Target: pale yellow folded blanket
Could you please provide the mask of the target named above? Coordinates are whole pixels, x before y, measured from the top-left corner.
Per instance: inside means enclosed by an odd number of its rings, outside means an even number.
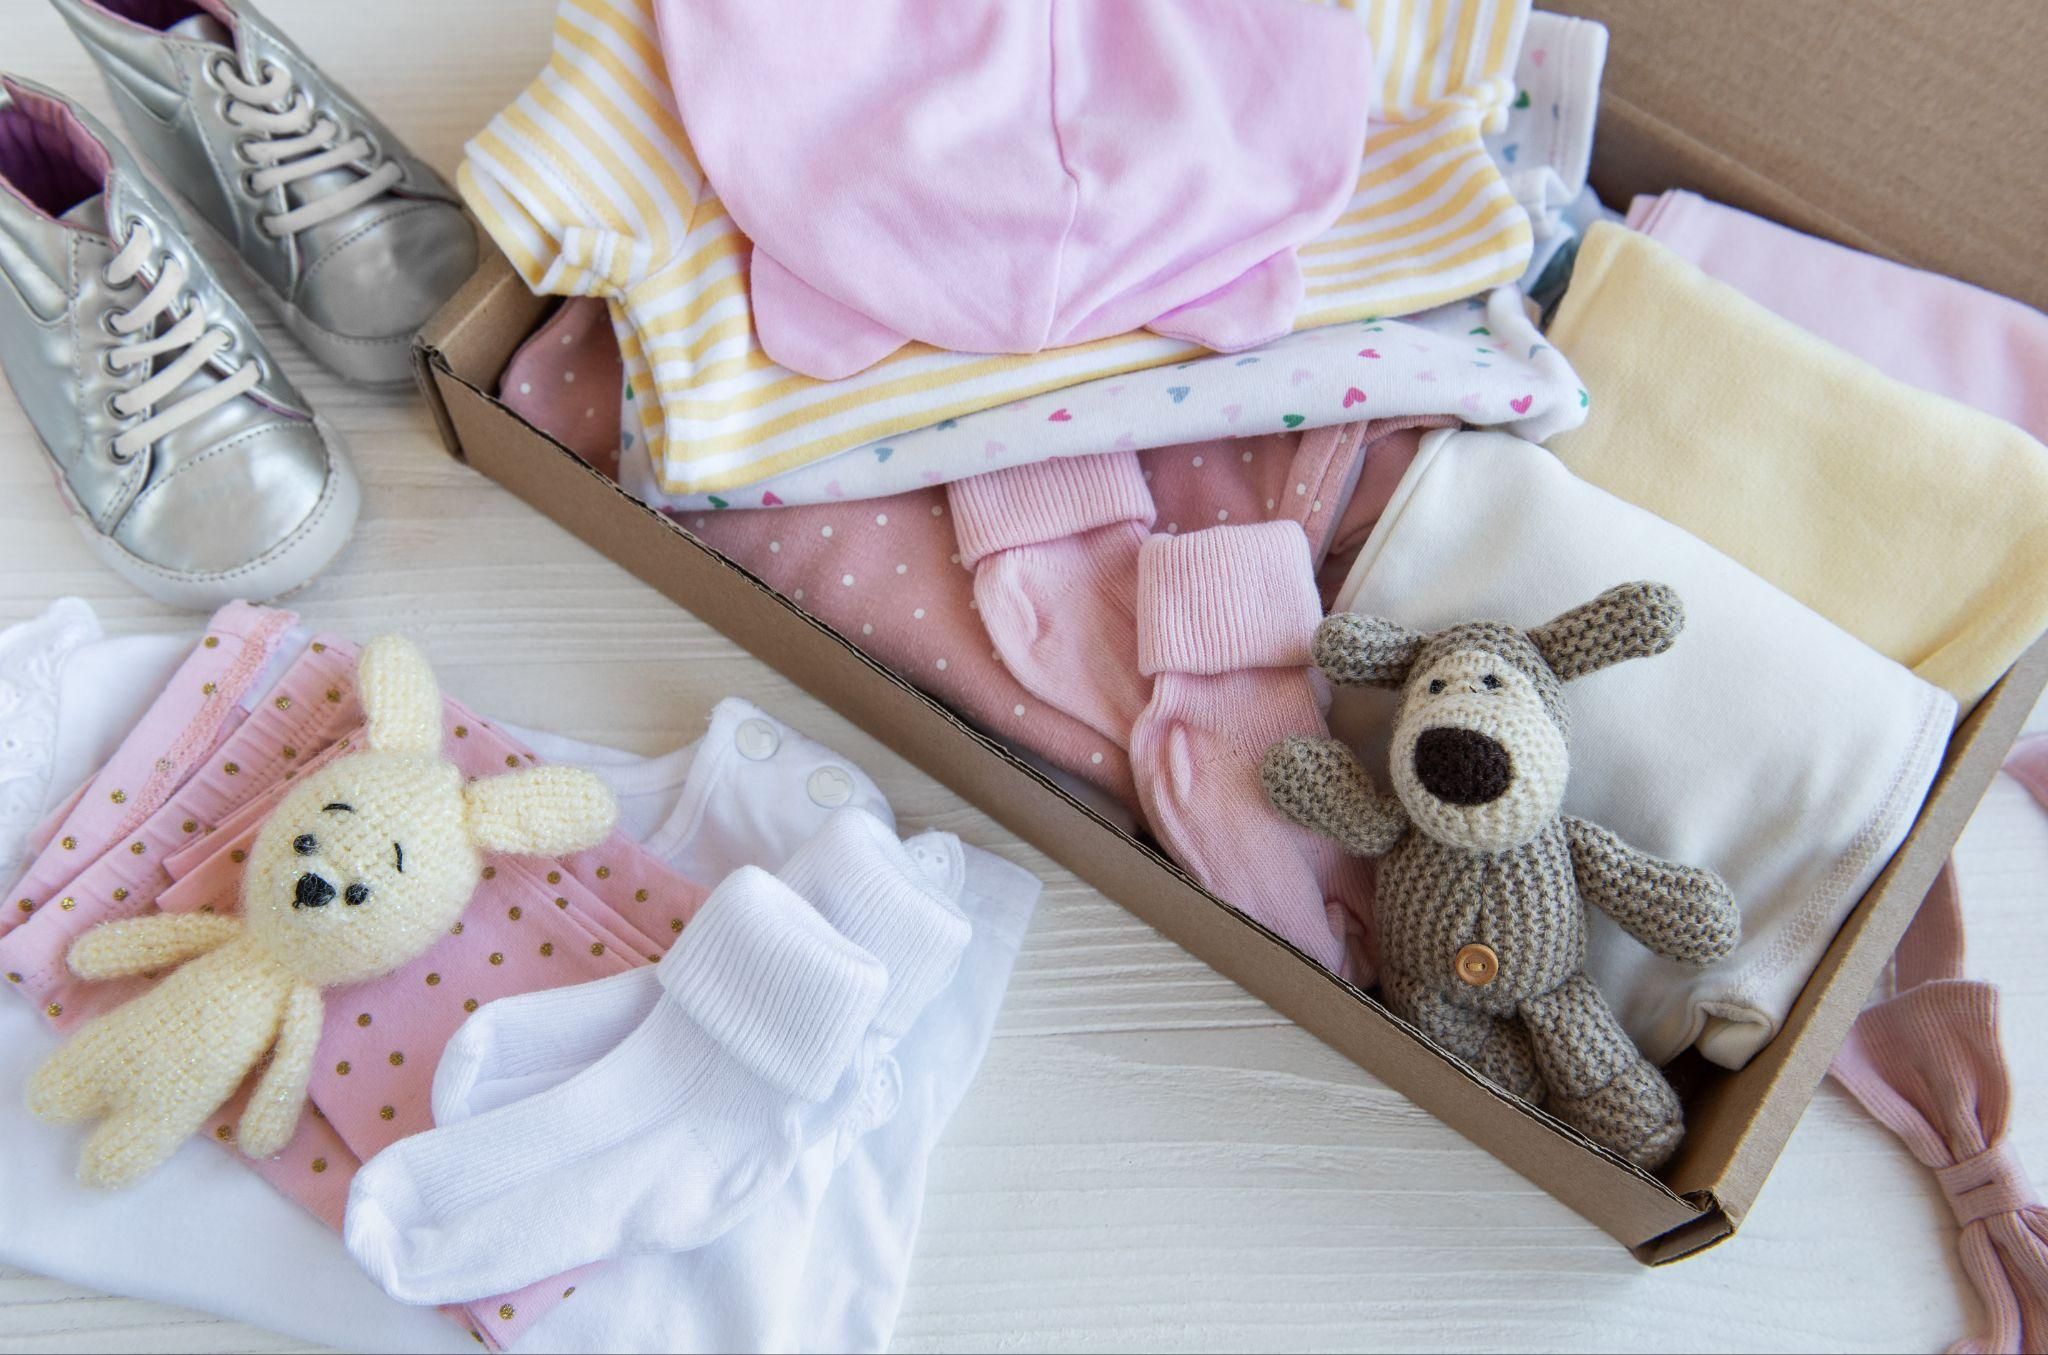
[[[1948,399],[1907,386],[1767,310],[1644,236],[1604,223],[1587,233],[1549,338],[1569,358],[1592,397],[1588,420],[1550,445],[1577,475],[1686,529],[1924,678],[1952,692],[1966,711],[2048,625],[2048,449],[2014,426]]]

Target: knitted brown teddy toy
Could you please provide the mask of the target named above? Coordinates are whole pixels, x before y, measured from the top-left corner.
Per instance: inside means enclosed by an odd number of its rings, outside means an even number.
[[[1683,629],[1683,612],[1675,592],[1660,584],[1623,584],[1529,632],[1499,622],[1468,622],[1425,636],[1381,618],[1334,614],[1317,629],[1314,659],[1331,682],[1400,688],[1391,754],[1392,797],[1381,795],[1348,747],[1332,739],[1290,738],[1269,748],[1261,766],[1268,797],[1283,814],[1365,856],[1381,858],[1376,899],[1384,999],[1388,1008],[1505,1089],[1538,1104],[1604,1146],[1647,1168],[1664,1163],[1684,1135],[1681,1107],[1668,1081],[1638,1050],[1583,970],[1586,930],[1583,901],[1597,905],[1652,952],[1696,966],[1726,957],[1736,945],[1740,917],[1726,885],[1712,872],[1647,856],[1599,826],[1559,813],[1567,781],[1569,721],[1561,685],[1627,659],[1663,654]]]

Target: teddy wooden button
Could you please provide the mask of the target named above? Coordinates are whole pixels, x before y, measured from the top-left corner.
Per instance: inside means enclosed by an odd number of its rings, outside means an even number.
[[[1469,985],[1482,987],[1492,982],[1499,970],[1499,961],[1495,952],[1489,947],[1481,943],[1474,942],[1461,947],[1455,956],[1454,969],[1458,978]]]

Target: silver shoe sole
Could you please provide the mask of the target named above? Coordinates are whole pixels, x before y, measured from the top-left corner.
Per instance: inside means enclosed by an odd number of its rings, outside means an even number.
[[[61,475],[55,479],[74,522],[102,560],[135,587],[156,600],[187,610],[210,611],[235,600],[269,602],[304,587],[338,557],[349,540],[360,510],[361,490],[345,448],[331,426],[316,415],[314,422],[329,452],[327,480],[320,499],[304,521],[286,539],[259,558],[230,570],[202,574],[171,571],[137,556],[96,528]]]

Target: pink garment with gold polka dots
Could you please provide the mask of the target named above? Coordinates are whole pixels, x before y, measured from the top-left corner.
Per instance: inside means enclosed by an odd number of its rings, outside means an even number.
[[[141,991],[145,978],[87,985],[71,977],[62,959],[75,937],[99,922],[150,912],[235,907],[243,858],[262,820],[295,776],[342,753],[359,734],[363,715],[353,693],[354,648],[332,637],[315,640],[266,688],[266,670],[283,663],[292,616],[237,604],[218,614],[201,644],[113,758],[46,830],[43,848],[21,891],[32,906],[0,944],[0,970],[65,1031]],[[375,982],[330,991],[308,1113],[282,1154],[251,1167],[336,1230],[341,1226],[349,1183],[361,1161],[400,1137],[432,1127],[429,1090],[442,1047],[473,1009],[500,996],[597,979],[653,960],[687,924],[705,893],[616,833],[596,849],[554,860],[494,856],[456,931],[406,968]],[[450,1311],[493,1349],[512,1343],[575,1283],[572,1275]],[[480,776],[536,761],[528,750],[454,701],[444,705],[445,750],[466,774]],[[215,1137],[229,1143],[243,1098],[238,1095],[213,1121]]]

